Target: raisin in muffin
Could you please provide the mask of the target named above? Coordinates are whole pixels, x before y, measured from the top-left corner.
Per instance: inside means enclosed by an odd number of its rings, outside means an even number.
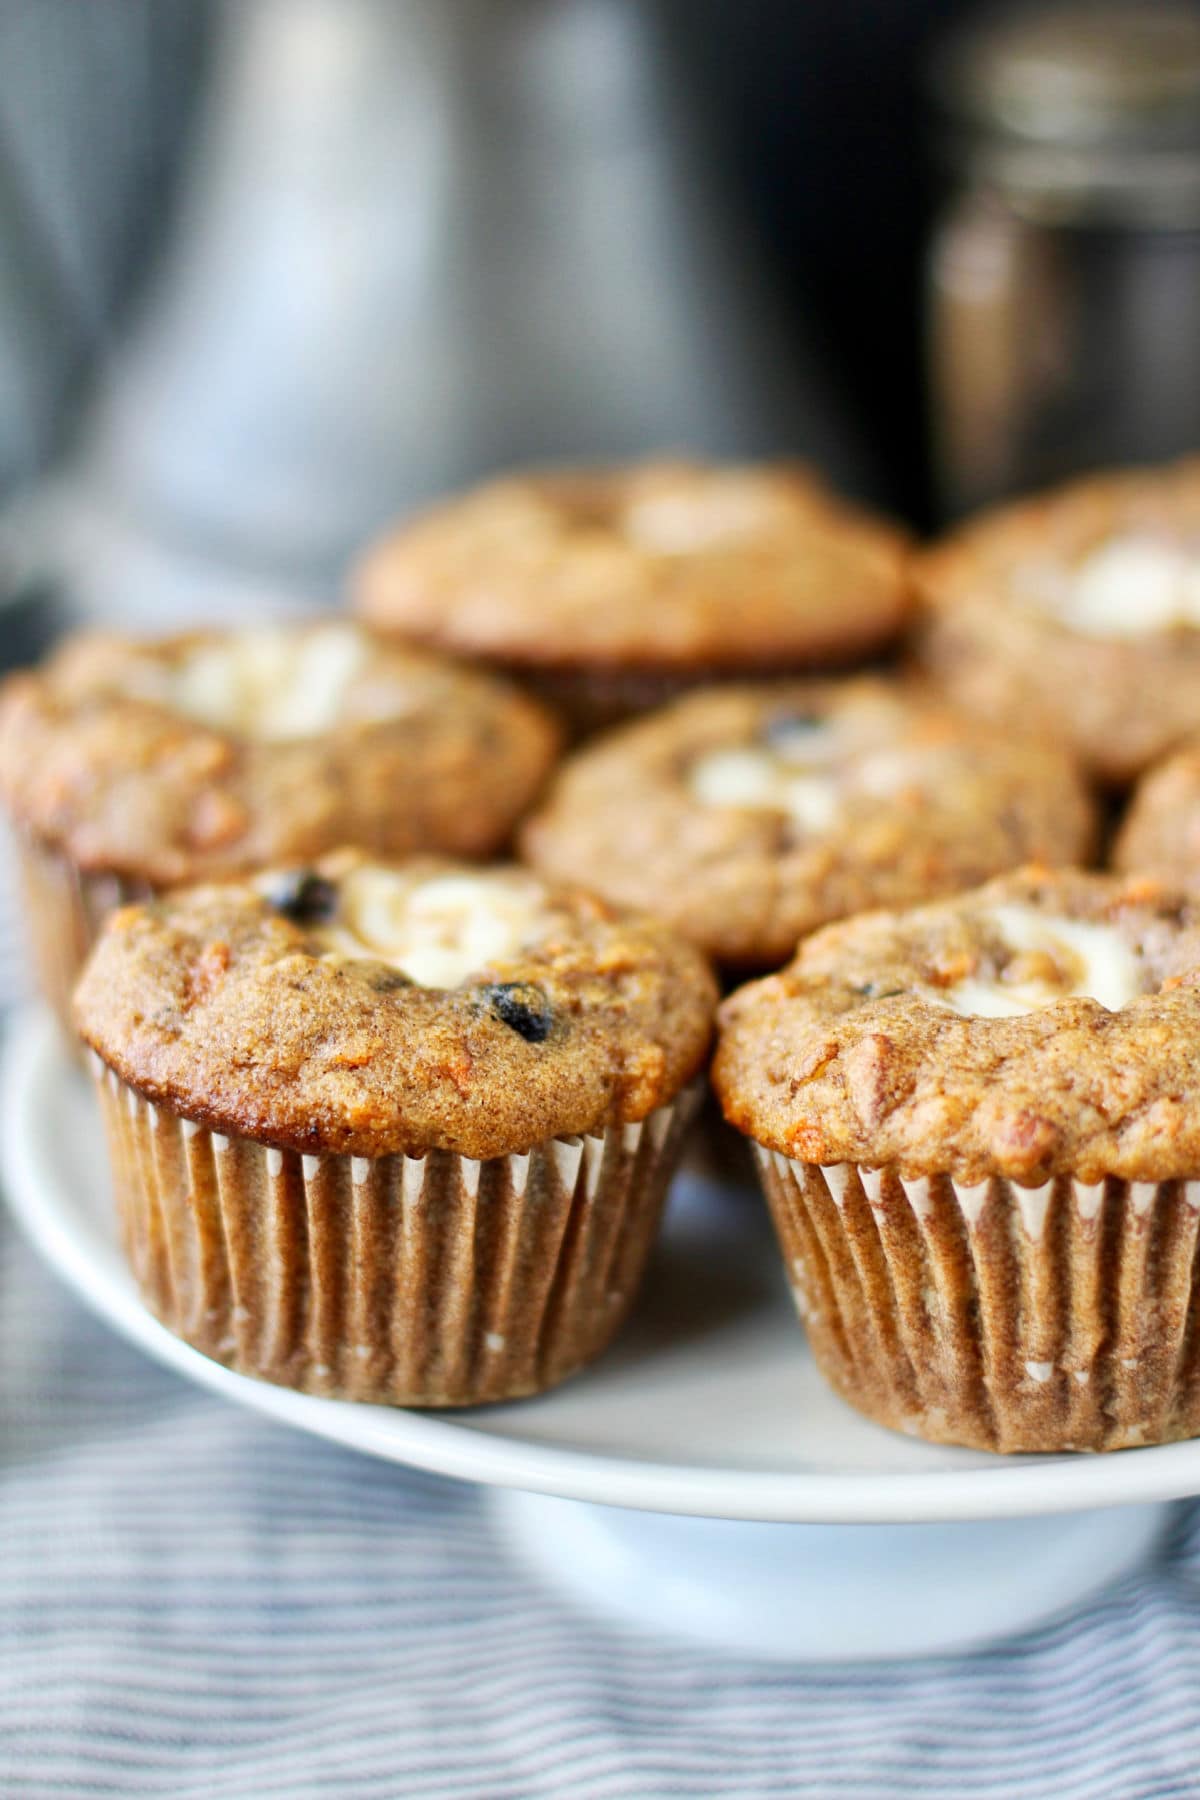
[[[1077,770],[1063,752],[965,721],[878,678],[849,681],[705,690],[597,740],[567,761],[521,838],[524,855],[547,876],[575,878],[615,902],[655,911],[729,968],[764,968],[785,961],[802,935],[831,920],[877,905],[903,905],[961,888],[1030,859],[1069,863],[1085,858],[1094,837],[1093,807]]]
[[[786,970],[740,990],[725,1002],[713,1078],[727,1118],[752,1140],[797,1302],[816,1360],[839,1393],[879,1422],[922,1437],[1004,1451],[1121,1448],[1200,1434],[1200,1338],[1195,1274],[1200,1222],[1200,905],[1145,878],[1028,870],[921,910],[867,914],[814,935]]]
[[[894,641],[909,612],[908,545],[902,534],[832,494],[811,472],[791,464],[729,467],[662,460],[620,467],[512,476],[448,503],[388,534],[367,553],[352,582],[358,610],[375,626],[518,673],[568,712],[579,729],[588,729],[660,702],[686,687],[724,677],[856,664]]]
[[[243,1372],[317,1393],[408,1405],[458,1405],[530,1394],[564,1379],[605,1347],[630,1308],[654,1236],[667,1183],[697,1098],[717,992],[703,957],[656,922],[629,916],[519,869],[477,869],[427,860],[391,867],[348,853],[307,867],[187,890],[116,912],[101,937],[76,992],[77,1026],[93,1054],[127,1251],[148,1304],[168,1327],[205,1353]]]
[[[1122,786],[1196,729],[1200,710],[1200,457],[1166,467],[1093,476],[1030,500],[987,511],[915,560],[916,578],[928,614],[920,651],[926,665],[954,698],[982,714],[1051,733],[1078,753],[1104,782]]]
[[[557,751],[557,729],[537,706],[509,685],[384,641],[348,621],[193,634],[155,642],[89,634],[67,641],[40,670],[10,679],[0,699],[0,789],[17,832],[42,982],[63,1016],[79,965],[105,913],[122,900],[274,861],[310,858],[349,843],[387,856],[427,850],[479,857],[500,848],[542,784]]]

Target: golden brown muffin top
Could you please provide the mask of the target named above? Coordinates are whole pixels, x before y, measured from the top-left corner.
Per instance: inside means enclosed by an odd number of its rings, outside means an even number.
[[[162,886],[238,871],[272,860],[309,858],[348,843],[393,856],[430,848],[473,857],[499,848],[540,787],[558,750],[557,729],[540,708],[506,683],[386,641],[348,620],[192,634],[151,642],[90,633],[67,640],[40,670],[10,679],[0,697],[0,786],[14,820],[88,869],[110,870]]]
[[[913,559],[918,587],[936,603],[950,604],[978,596],[1036,612],[1065,629],[1083,635],[1137,640],[1159,631],[1200,630],[1200,455],[1161,466],[1121,470],[1086,476],[1039,494],[983,511]]]
[[[805,1162],[891,1167],[907,1178],[944,1172],[968,1183],[998,1175],[1031,1186],[1063,1173],[1091,1183],[1108,1175],[1154,1182],[1200,1175],[1200,905],[1173,889],[1140,878],[1031,869],[1005,876],[971,893],[914,911],[865,914],[809,938],[788,969],[734,993],[723,1005],[714,1080],[728,1120],[759,1143]]]
[[[480,869],[429,859],[389,867],[349,853],[249,881],[187,890],[113,914],[86,968],[76,995],[76,1020],[85,1042],[124,1081],[150,1100],[212,1129],[306,1152],[418,1156],[437,1148],[478,1159],[523,1152],[549,1139],[637,1121],[672,1098],[704,1064],[717,990],[705,959],[656,921],[619,914],[605,904],[516,868]]]
[[[1200,746],[1193,742],[1151,769],[1142,779],[1132,797],[1113,848],[1113,864],[1118,869],[1151,873],[1166,881],[1194,887],[1200,879]]]
[[[384,537],[369,551],[352,581],[357,608],[371,623],[419,641],[519,667],[667,670],[774,668],[844,663],[893,639],[909,609],[908,550],[904,534],[835,496],[810,471],[795,465],[718,466],[662,459],[624,467],[512,476],[440,506]]]
[[[970,710],[1055,733],[1105,779],[1121,785],[1196,729],[1200,708],[1200,462],[1200,456],[1167,466],[1090,476],[1030,499],[986,511],[913,560],[915,578],[926,611],[921,654],[930,671]]]
[[[547,876],[578,879],[616,903],[654,911],[726,965],[762,969],[787,959],[801,936],[834,919],[874,906],[911,904],[959,889],[1033,858],[1055,863],[1086,860],[1094,835],[1094,810],[1077,770],[1064,752],[962,719],[881,679],[707,689],[593,743],[563,764],[542,808],[526,823],[521,840],[524,855]]]

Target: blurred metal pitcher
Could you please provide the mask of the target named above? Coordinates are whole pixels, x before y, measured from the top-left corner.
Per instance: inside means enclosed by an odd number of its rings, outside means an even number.
[[[667,444],[725,454],[791,449],[816,455],[851,485],[860,474],[813,364],[805,364],[754,272],[754,257],[681,115],[646,6],[627,0],[237,0],[226,6],[212,97],[170,247],[134,333],[117,355],[56,508],[56,535],[87,604],[118,616],[176,610],[229,613],[306,595],[327,600],[348,554],[385,518],[499,465],[530,459],[626,455]]]

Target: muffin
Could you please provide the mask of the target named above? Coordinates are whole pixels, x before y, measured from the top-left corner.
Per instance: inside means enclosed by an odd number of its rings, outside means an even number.
[[[550,878],[575,878],[615,903],[653,910],[732,970],[777,966],[791,955],[801,936],[832,920],[878,905],[905,905],[965,887],[1032,858],[1054,863],[1082,860],[1093,842],[1094,810],[1077,772],[1063,752],[962,720],[875,677],[847,681],[705,690],[599,740],[569,759],[520,837],[524,856]]]
[[[1200,457],[1167,467],[1094,476],[1033,499],[986,512],[917,559],[914,572],[928,615],[920,649],[924,662],[955,699],[982,715],[1051,732],[1107,784],[1122,786],[1196,730],[1200,709]]]
[[[1113,863],[1118,869],[1150,871],[1165,880],[1192,887],[1200,883],[1200,746],[1193,741],[1147,773],[1137,787],[1113,846]]]
[[[908,546],[903,534],[836,497],[809,471],[791,464],[727,467],[663,460],[617,468],[526,474],[494,482],[393,531],[369,551],[352,581],[357,608],[373,625],[440,648],[491,662],[535,685],[585,730],[662,702],[687,687],[721,678],[853,665],[893,642],[909,613]]]
[[[76,992],[76,1022],[93,1055],[127,1253],[149,1307],[177,1335],[233,1369],[317,1394],[403,1405],[461,1405],[530,1395],[562,1380],[603,1350],[629,1310],[645,1265],[709,1044],[716,985],[701,956],[662,927],[512,868],[481,870],[434,860],[387,866],[353,853],[235,883],[201,886],[116,912],[103,932]]]
[[[502,846],[543,782],[557,751],[557,729],[533,702],[508,685],[390,643],[347,621],[186,635],[155,643],[88,634],[67,641],[42,669],[10,679],[0,697],[0,789],[15,829],[42,984],[64,1019],[75,975],[101,921],[116,904],[179,884],[242,871],[271,862],[309,859],[349,843],[384,856],[429,850],[482,857]]]
[[[751,1138],[798,1306],[818,1365],[844,1399],[883,1425],[936,1441],[1001,1451],[1109,1450],[1200,1433],[1200,1292],[1195,1287],[1200,1195],[1200,905],[1145,878],[1028,869],[920,910],[866,914],[812,936],[786,970],[737,991],[724,1005],[713,1079],[729,1121]]]

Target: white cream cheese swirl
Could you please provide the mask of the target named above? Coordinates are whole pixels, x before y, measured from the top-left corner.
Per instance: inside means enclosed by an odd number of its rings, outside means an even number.
[[[1116,927],[1051,915],[1024,904],[997,905],[986,916],[987,925],[1012,954],[1006,965],[993,976],[974,972],[945,987],[931,985],[922,990],[927,998],[964,1016],[996,1018],[1020,1016],[1067,998],[1089,997],[1110,1011],[1118,1011],[1146,989],[1139,960]]]
[[[339,883],[335,918],[315,932],[330,956],[345,960],[373,960],[389,964],[419,986],[442,989],[455,988],[480,970],[512,959],[550,927],[551,918],[540,882],[514,871],[440,874],[416,883],[400,871],[365,864],[349,872]]]

